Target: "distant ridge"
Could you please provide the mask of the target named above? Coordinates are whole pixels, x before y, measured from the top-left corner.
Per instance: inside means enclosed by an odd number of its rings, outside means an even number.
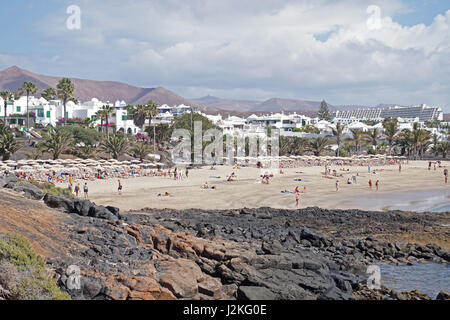
[[[145,103],[149,100],[154,100],[158,105],[166,104],[170,106],[183,104],[192,106],[205,113],[210,114],[220,114],[224,116],[232,115],[244,117],[254,114],[258,115],[279,112],[295,112],[314,117],[316,116],[320,106],[321,101],[316,101],[276,98],[272,98],[265,101],[223,99],[218,97],[210,96],[206,96],[201,98],[187,99],[163,87],[149,88],[143,88],[116,81],[100,81],[75,78],[71,78],[75,86],[75,95],[76,99],[82,102],[91,100],[94,97],[102,101],[108,101],[113,103],[118,100],[124,100],[130,104],[138,104]],[[39,89],[38,96],[42,90],[50,87],[55,88],[58,82],[62,77],[49,76],[37,74],[20,68],[16,66],[12,66],[0,72],[0,90],[7,90],[14,91],[21,87],[25,81],[30,81],[36,84]],[[329,104],[330,111],[341,110],[350,110],[360,108],[372,108],[370,107],[357,105],[341,106],[334,106]],[[395,104],[381,104],[375,107],[391,106]]]
[[[178,95],[171,91],[161,87],[153,88],[142,88],[115,81],[98,81],[74,78],[71,78],[75,86],[75,98],[81,101],[87,101],[95,97],[102,101],[107,101],[114,102],[118,100],[124,100],[128,103],[133,104],[144,103],[151,99],[159,104],[177,105],[180,104],[193,105],[193,103]],[[13,66],[0,72],[0,89],[14,91],[18,89],[26,81],[30,81],[36,84],[41,91],[49,87],[55,88],[58,82],[63,77],[57,77],[41,75]]]

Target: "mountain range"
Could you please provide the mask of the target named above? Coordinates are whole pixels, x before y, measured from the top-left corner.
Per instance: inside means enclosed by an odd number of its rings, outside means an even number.
[[[149,88],[143,88],[116,81],[99,81],[75,78],[71,78],[75,87],[75,98],[80,101],[88,101],[95,97],[100,100],[114,102],[118,100],[124,100],[129,104],[140,104],[152,100],[160,105],[165,104],[172,106],[181,104],[190,105],[208,114],[215,114],[245,116],[252,114],[260,114],[272,112],[296,112],[311,116],[315,116],[320,106],[321,101],[314,101],[278,98],[272,98],[264,101],[244,100],[235,100],[227,99],[211,96],[207,96],[200,98],[187,99],[163,87]],[[49,76],[37,74],[20,68],[15,65],[0,72],[0,90],[16,91],[26,81],[33,82],[39,89],[38,93],[49,87],[55,88],[58,82],[62,77]],[[359,105],[345,106],[337,106],[329,105],[330,110],[346,110],[364,107]],[[381,104],[376,107],[386,106]]]

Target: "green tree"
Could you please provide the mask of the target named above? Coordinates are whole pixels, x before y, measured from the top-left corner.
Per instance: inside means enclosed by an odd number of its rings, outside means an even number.
[[[331,143],[329,139],[325,137],[317,137],[319,138],[314,138],[309,141],[309,150],[312,151],[315,156],[320,156],[323,152],[331,150],[330,149],[330,143]]]
[[[62,128],[55,128],[55,129],[43,135],[44,141],[39,144],[38,147],[45,152],[49,152],[52,156],[54,160],[58,159],[61,154],[67,150],[70,145],[72,141],[72,137],[69,131],[65,130]]]
[[[328,105],[324,99],[321,103],[318,115],[319,120],[323,120],[330,121],[332,120],[332,115],[329,109]]]
[[[50,87],[46,89],[41,93],[41,97],[47,100],[48,101],[56,99],[57,95],[57,93],[55,89]]]
[[[124,154],[128,151],[129,143],[126,138],[122,135],[118,134],[114,134],[112,135],[111,135],[109,140],[104,140],[101,144],[102,149],[106,152],[110,154],[112,158],[117,160],[120,156]]]
[[[131,151],[134,155],[134,157],[139,158],[139,159],[142,163],[143,161],[147,156],[150,152],[151,149],[149,145],[145,143],[137,143],[132,147]]]
[[[160,144],[164,142],[168,142],[170,138],[171,130],[169,124],[162,123],[158,124],[157,124],[151,128],[152,127],[147,127],[144,131],[150,135],[154,134],[154,139],[156,143]]]
[[[5,90],[0,92],[0,96],[3,100],[4,104],[4,110],[3,123],[6,128],[7,124],[8,126],[6,116],[7,118],[7,108],[8,102],[12,102],[14,101],[14,97],[13,93],[10,92]]]
[[[397,120],[392,118],[388,118],[383,121],[384,135],[388,142],[389,146],[389,154],[391,154],[392,150],[398,130],[398,125]]]
[[[364,134],[362,130],[360,129],[354,128],[356,129],[350,129],[351,135],[352,133],[352,137],[351,139],[354,144],[355,148],[355,152],[359,152],[360,150],[361,144],[364,140]]]
[[[336,129],[332,128],[332,133],[336,140],[337,145],[338,147],[336,151],[336,154],[339,158],[340,147],[342,140],[343,134],[344,136],[343,130],[344,132],[344,127],[339,121],[336,125]]]
[[[373,128],[366,133],[365,132],[364,137],[374,148],[376,150],[378,144],[378,140],[381,134],[379,129],[377,128]]]
[[[62,100],[63,104],[63,109],[64,127],[66,124],[67,119],[66,114],[66,105],[68,101],[75,101],[74,94],[74,89],[75,91],[74,85],[71,80],[67,78],[63,78],[58,82],[57,87],[57,96]]]
[[[26,109],[27,115],[27,120],[26,125],[27,131],[29,128],[29,96],[36,93],[38,90],[37,86],[34,83],[30,82],[24,82],[22,86],[19,90],[19,92],[22,92],[26,94],[27,100],[27,105]]]
[[[442,156],[445,160],[447,156],[447,155],[450,151],[450,142],[446,141],[444,141],[439,144],[439,150],[442,154]]]
[[[3,132],[5,133],[0,134],[0,156],[2,156],[2,160],[4,161],[9,160],[11,156],[19,150],[22,146],[16,139],[12,133],[8,132]]]
[[[103,105],[99,111],[98,110],[96,116],[100,118],[101,120],[101,128],[103,132],[103,120],[105,121],[106,131],[106,139],[109,140],[109,122],[110,116],[114,115],[115,108],[109,105]]]

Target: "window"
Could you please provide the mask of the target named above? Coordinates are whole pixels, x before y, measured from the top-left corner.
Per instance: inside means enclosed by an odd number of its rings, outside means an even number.
[[[44,118],[44,110],[42,109],[38,109],[37,116],[42,118],[43,116]]]
[[[21,107],[19,106],[16,107],[16,112],[21,112]]]
[[[50,111],[47,111],[46,113],[46,117],[49,118],[51,117]]]
[[[95,114],[94,116],[93,114],[91,117],[91,120],[95,120],[96,118]]]

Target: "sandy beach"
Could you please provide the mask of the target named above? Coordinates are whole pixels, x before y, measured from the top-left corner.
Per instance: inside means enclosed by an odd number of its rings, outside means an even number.
[[[308,167],[284,169],[284,174],[277,173],[270,181],[270,185],[262,184],[260,176],[266,170],[246,167],[234,170],[231,166],[217,166],[214,171],[207,167],[189,170],[189,178],[182,180],[174,180],[167,177],[141,177],[122,179],[123,191],[119,196],[117,189],[118,184],[117,179],[89,181],[89,199],[100,205],[112,205],[126,211],[147,208],[161,209],[165,208],[182,209],[193,208],[212,209],[249,208],[266,207],[291,209],[317,206],[330,209],[337,208],[359,208],[370,209],[369,201],[363,200],[369,197],[378,197],[386,200],[386,208],[391,204],[386,196],[404,192],[416,192],[414,198],[422,191],[442,193],[450,190],[450,185],[444,185],[443,167],[449,167],[449,162],[443,162],[442,168],[428,170],[428,161],[411,161],[402,165],[402,172],[398,173],[398,165],[375,166],[376,174],[368,173],[368,167],[346,167],[332,166],[344,177],[339,177],[340,187],[337,193],[335,185],[336,179],[323,178],[324,167]],[[300,205],[296,207],[294,194],[282,194],[284,190],[293,191],[298,186],[303,192],[300,196]],[[227,182],[225,178],[233,172],[237,175],[237,181]],[[357,174],[357,184],[348,185],[346,180]],[[216,186],[216,190],[201,188],[206,181],[211,186]],[[375,190],[375,180],[380,180],[379,191]],[[370,178],[373,183],[372,191],[367,184]],[[157,196],[169,192],[172,196]],[[344,168],[350,171],[340,171]],[[85,181],[79,181],[81,186]]]

